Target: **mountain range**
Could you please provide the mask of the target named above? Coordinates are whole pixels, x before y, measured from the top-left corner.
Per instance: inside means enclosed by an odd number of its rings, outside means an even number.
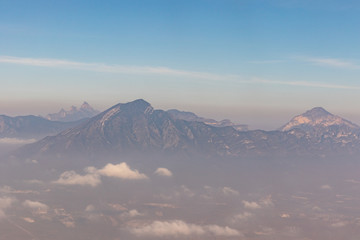
[[[55,136],[47,137],[35,143],[29,144],[18,150],[15,154],[21,156],[28,154],[34,157],[49,156],[65,157],[73,154],[84,156],[101,156],[105,154],[110,154],[117,156],[124,154],[139,153],[196,154],[207,156],[246,157],[253,156],[319,156],[360,153],[360,127],[349,121],[334,115],[321,108],[317,107],[295,117],[288,123],[278,130],[272,131],[255,130],[247,131],[240,131],[231,126],[213,126],[200,121],[183,120],[183,117],[178,118],[170,111],[156,110],[146,101],[140,99],[124,104],[120,103],[114,106],[73,128],[64,131]]]
[[[56,113],[48,114],[45,118],[52,121],[60,121],[67,122],[76,121],[87,118],[91,118],[99,113],[99,111],[92,108],[87,102],[83,102],[79,109],[75,106],[71,106],[70,110],[67,111],[62,108],[58,113]]]
[[[191,121],[202,122],[208,125],[210,125],[216,127],[223,127],[230,126],[234,128],[239,131],[247,131],[248,129],[248,125],[242,124],[236,124],[232,122],[228,119],[220,120],[222,121],[217,121],[213,119],[210,119],[197,116],[195,113],[190,112],[180,111],[176,109],[167,110],[167,112],[173,117],[177,119],[183,119],[181,120]]]
[[[0,115],[0,138],[9,138],[32,139],[40,139],[46,136],[53,135],[57,134],[62,131],[68,129],[77,125],[82,121],[80,119],[79,121],[67,122],[51,121],[38,116],[32,116],[34,115],[12,117],[4,115]]]

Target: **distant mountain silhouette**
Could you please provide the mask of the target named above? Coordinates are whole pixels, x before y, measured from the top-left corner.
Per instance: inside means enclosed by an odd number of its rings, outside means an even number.
[[[73,106],[67,111],[63,109],[61,109],[58,113],[48,114],[45,118],[52,121],[64,121],[62,122],[77,121],[86,118],[90,118],[94,116],[100,112],[94,109],[86,102],[84,102],[79,109],[77,107]]]
[[[66,122],[50,121],[45,119],[41,117],[31,115],[27,116],[23,116],[11,117],[3,115],[0,115],[0,138],[7,138],[38,139],[42,138],[46,136],[53,135],[57,134],[64,130],[78,125],[81,121],[70,122]]]

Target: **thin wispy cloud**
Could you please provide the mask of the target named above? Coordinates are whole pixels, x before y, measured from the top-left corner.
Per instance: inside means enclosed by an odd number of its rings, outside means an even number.
[[[223,83],[242,84],[265,84],[272,85],[297,86],[317,88],[339,89],[360,90],[360,86],[343,85],[337,84],[332,84],[321,82],[297,81],[290,81],[271,80],[259,78],[246,79],[239,75],[231,74],[219,74],[204,72],[190,71],[174,69],[166,67],[137,66],[121,65],[101,63],[92,63],[80,62],[56,59],[36,58],[25,58],[9,56],[0,56],[0,63],[15,64],[20,65],[42,67],[60,68],[65,69],[70,69],[108,73],[112,73],[136,75],[158,75],[178,77],[202,80],[209,82],[214,81]],[[329,66],[356,69],[360,68],[360,66],[347,62],[336,59],[320,58],[297,58],[303,61]],[[274,63],[282,60],[271,60],[269,61],[264,61],[262,62]]]
[[[329,67],[341,68],[350,69],[360,69],[360,65],[354,63],[350,61],[334,58],[322,58],[310,57],[306,57],[304,58],[299,58],[300,60],[311,63],[317,65]]]
[[[92,63],[80,62],[64,60],[55,59],[37,58],[25,58],[9,56],[0,56],[0,63],[5,63],[21,65],[43,67],[63,68],[68,69],[75,69],[79,70],[100,72],[109,73],[133,74],[146,75],[150,74],[159,75],[167,75],[185,77],[197,78],[204,79],[219,80],[225,77],[229,78],[232,76],[226,76],[203,72],[199,72],[179,70],[165,67],[138,66],[122,65],[99,63]]]
[[[298,86],[305,87],[319,88],[336,89],[341,89],[356,90],[360,90],[360,86],[341,85],[337,84],[331,84],[319,82],[298,81],[284,81],[270,80],[258,78],[254,78],[253,81],[256,82],[265,84],[278,85]]]
[[[282,63],[286,61],[284,60],[256,60],[252,61],[247,61],[247,63],[254,64],[271,64]]]

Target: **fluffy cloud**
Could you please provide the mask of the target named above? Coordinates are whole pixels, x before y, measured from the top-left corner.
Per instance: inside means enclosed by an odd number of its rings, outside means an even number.
[[[54,182],[54,183],[64,185],[81,185],[83,186],[88,185],[94,187],[100,184],[101,180],[99,174],[91,172],[85,175],[80,175],[78,174],[74,171],[66,171],[60,175],[59,179]]]
[[[31,209],[36,211],[43,212],[47,212],[49,208],[47,205],[37,201],[35,201],[27,200],[23,202],[23,206]]]
[[[207,225],[203,226],[194,224],[190,224],[180,220],[174,220],[170,221],[154,221],[153,223],[141,227],[131,228],[130,232],[137,236],[167,237],[191,236],[192,235],[207,235],[228,237],[241,236],[243,235],[240,232],[234,229],[227,227],[223,227],[216,225]]]
[[[163,176],[170,177],[173,175],[171,171],[166,168],[158,168],[154,173],[159,176]]]
[[[257,203],[256,202],[242,201],[245,208],[250,209],[258,209],[262,207]]]
[[[132,218],[140,216],[143,216],[143,214],[139,213],[136,209],[132,209],[132,210],[122,213],[121,216],[123,218]]]
[[[98,171],[99,174],[104,176],[117,178],[124,179],[132,179],[136,180],[137,179],[147,179],[147,177],[145,174],[139,173],[139,171],[135,169],[135,170],[130,169],[130,167],[124,162],[115,165],[110,163],[108,164],[103,168],[99,170]]]
[[[88,167],[84,169],[87,174],[83,175],[78,174],[74,171],[67,171],[61,174],[58,180],[53,182],[57,184],[68,185],[84,185],[82,186],[88,185],[94,187],[98,186],[101,182],[101,176],[111,177],[123,179],[129,179],[134,180],[143,179],[147,179],[146,175],[138,172],[138,170],[133,170],[124,162],[116,165],[109,163],[105,167],[101,169],[97,169],[94,167]]]
[[[10,197],[6,196],[4,197],[0,197],[0,219],[4,218],[6,216],[5,214],[5,210],[10,207],[15,200],[15,198]]]
[[[272,196],[270,195],[269,195],[264,198],[260,199],[260,201],[259,202],[251,201],[242,201],[243,204],[246,209],[250,209],[254,210],[255,209],[259,209],[264,207],[264,208],[273,206],[274,204],[272,200]]]

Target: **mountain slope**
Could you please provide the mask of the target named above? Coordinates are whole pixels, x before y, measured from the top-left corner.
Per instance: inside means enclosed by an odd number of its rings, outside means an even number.
[[[100,112],[94,109],[86,102],[84,102],[79,109],[77,107],[73,106],[71,107],[69,111],[67,111],[63,109],[61,109],[58,113],[48,114],[45,118],[52,121],[64,121],[62,122],[77,121],[86,118],[90,118],[94,116]]]

